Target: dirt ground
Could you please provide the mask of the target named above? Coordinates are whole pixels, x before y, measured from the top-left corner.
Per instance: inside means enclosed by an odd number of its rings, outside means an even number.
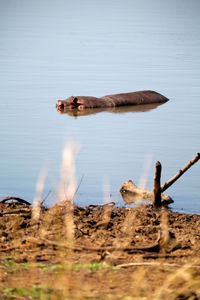
[[[128,300],[135,299],[200,299],[200,216],[193,214],[183,214],[164,209],[155,209],[150,205],[142,206],[137,208],[117,207],[112,203],[101,206],[92,205],[85,207],[74,206],[67,202],[62,205],[56,205],[50,208],[40,207],[34,209],[30,206],[19,202],[0,203],[0,299],[124,299]]]

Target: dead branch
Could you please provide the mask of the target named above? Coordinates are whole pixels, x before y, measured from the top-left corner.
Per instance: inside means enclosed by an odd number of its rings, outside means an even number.
[[[0,199],[0,203],[4,203],[10,200],[16,200],[17,202],[29,205],[32,205],[30,203],[25,200],[18,197],[14,197],[10,196],[5,198],[1,200]]]
[[[15,214],[19,216],[19,215],[21,216],[25,216],[22,214],[26,213],[25,214],[29,213],[27,214],[31,213],[31,211],[29,207],[26,209],[17,209],[9,211],[3,212],[3,215],[15,215]]]
[[[155,166],[154,184],[154,188],[153,190],[154,196],[153,203],[155,207],[160,207],[161,205],[161,191],[160,184],[161,172],[162,166],[161,168],[161,164],[158,160]]]
[[[158,253],[160,248],[158,243],[148,247],[140,247],[136,248],[130,247],[119,248],[113,247],[100,247],[98,248],[81,246],[83,247],[74,247],[64,243],[51,241],[43,238],[35,238],[31,237],[26,239],[26,240],[29,244],[28,245],[29,248],[30,244],[30,243],[38,245],[46,245],[55,247],[60,248],[68,249],[74,251],[80,252],[84,251],[93,252],[102,252],[106,251],[111,252],[115,251],[120,252],[122,251],[131,253],[146,252],[154,252]],[[0,252],[4,252],[18,249],[22,245],[18,246],[13,246],[8,248],[4,248],[2,243],[1,245],[0,243]],[[26,247],[26,244],[24,244],[23,247]]]
[[[82,252],[81,251],[97,252],[106,251],[123,251],[133,253],[140,251],[153,252],[159,252],[160,248],[159,243],[159,241],[152,245],[153,246],[143,247],[126,247],[122,248],[112,247],[100,247],[96,248],[92,247],[84,247],[86,246],[79,247],[75,247],[68,245],[68,244],[55,241],[53,241],[43,238],[34,238],[32,237],[27,239],[28,242],[34,243],[38,245],[43,244],[60,248],[70,249],[70,250]]]
[[[191,160],[181,169],[179,170],[177,174],[166,182],[161,186],[161,192],[163,192],[167,189],[179,178],[194,164],[200,159],[200,153],[196,153],[198,154]]]
[[[181,267],[181,264],[179,264],[173,263],[175,264],[169,263],[153,262],[137,262],[135,263],[127,263],[114,266],[116,267],[123,268],[139,266],[158,266],[163,267],[161,266],[174,267]]]

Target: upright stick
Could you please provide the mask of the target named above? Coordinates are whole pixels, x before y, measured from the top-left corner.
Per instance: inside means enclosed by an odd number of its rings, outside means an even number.
[[[196,153],[198,154],[190,161],[181,169],[179,170],[177,174],[166,182],[161,186],[161,192],[163,192],[168,188],[181,176],[194,164],[200,159],[200,153]]]
[[[158,160],[155,166],[154,184],[154,188],[153,191],[154,195],[154,199],[153,203],[155,207],[160,207],[161,205],[161,189],[160,184],[161,172],[162,166],[161,168],[161,164]]]

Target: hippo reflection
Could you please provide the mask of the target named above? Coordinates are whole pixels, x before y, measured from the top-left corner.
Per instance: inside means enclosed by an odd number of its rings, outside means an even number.
[[[81,110],[75,109],[70,109],[67,107],[63,107],[65,108],[61,109],[58,107],[57,106],[57,111],[61,114],[67,114],[70,116],[76,117],[85,116],[102,112],[115,113],[119,114],[131,112],[146,112],[156,108],[162,104],[147,104],[145,105],[126,106],[117,107],[105,108],[85,109]]]

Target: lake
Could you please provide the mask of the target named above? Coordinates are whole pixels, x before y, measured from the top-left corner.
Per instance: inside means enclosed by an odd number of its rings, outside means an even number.
[[[106,197],[120,205],[125,205],[118,190],[124,181],[131,179],[138,185],[145,180],[147,189],[153,189],[154,164],[159,160],[162,164],[162,184],[170,178],[200,151],[200,23],[199,18],[200,4],[199,0],[168,0],[128,0],[124,1],[114,0],[107,1],[77,0],[39,1],[9,0],[0,2],[0,107],[1,111],[0,130],[1,145],[0,150],[0,197],[17,196],[32,202],[34,198],[37,180],[41,170],[46,166],[48,170],[43,196],[52,191],[45,203],[50,206],[56,198],[64,145],[68,142],[76,143],[80,148],[76,158],[76,175],[77,185],[81,181],[75,201],[78,205],[103,204]],[[104,111],[81,116],[73,116],[58,113],[55,105],[57,99],[64,99],[72,95],[90,95],[99,97],[108,94],[137,91],[146,89],[154,90],[168,97],[171,101],[152,109],[139,108],[117,111]],[[178,211],[200,213],[200,165],[198,162],[165,192],[175,200],[171,208]]]

